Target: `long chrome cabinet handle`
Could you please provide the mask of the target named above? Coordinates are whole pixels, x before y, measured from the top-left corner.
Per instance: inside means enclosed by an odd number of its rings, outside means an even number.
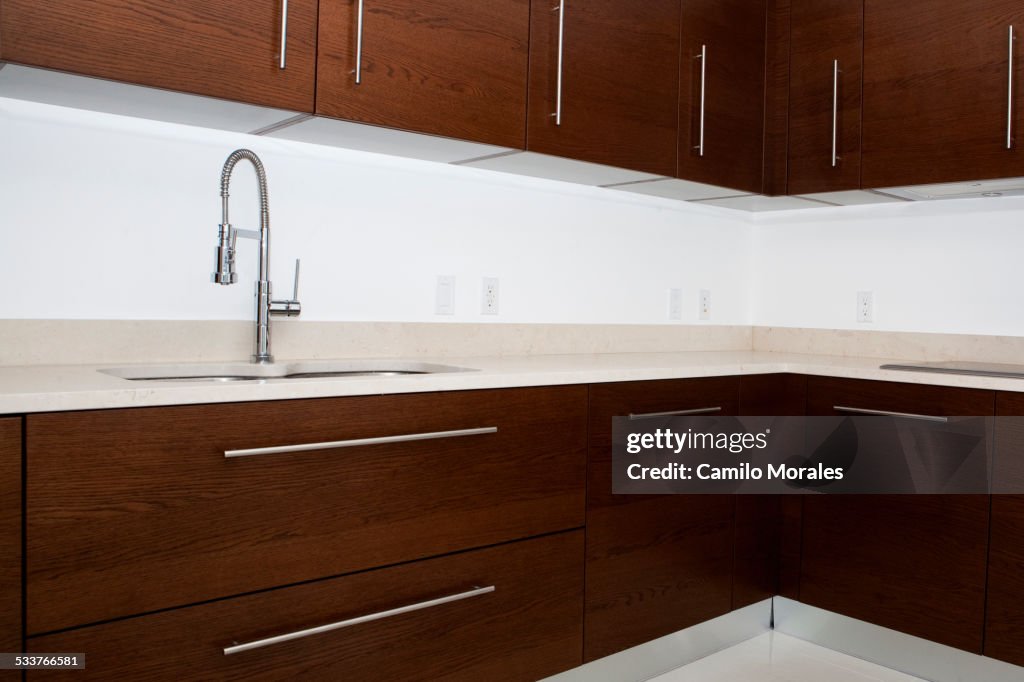
[[[701,53],[694,58],[701,60],[700,93],[699,132],[698,143],[696,148],[700,157],[704,157],[705,147],[705,123],[706,101],[706,86],[707,48],[706,44],[702,44],[701,49]]]
[[[839,59],[833,61],[833,84],[832,107],[832,167],[837,168],[839,159],[837,145],[838,143],[838,127],[839,99],[838,95],[839,89]]]
[[[362,57],[363,35],[364,0],[358,0],[357,5],[357,27],[356,44],[355,85],[361,84]]]
[[[559,4],[553,11],[557,11],[559,15],[558,36],[557,71],[556,80],[556,98],[554,118],[556,126],[560,126],[562,121],[562,106],[563,84],[564,58],[564,34],[566,5],[565,0],[561,0]]]
[[[287,35],[288,13],[288,0],[282,0],[281,40],[280,45],[280,57],[279,68],[282,70],[286,69]]]
[[[262,455],[294,453],[350,447],[369,446],[374,445],[462,437],[497,433],[498,427],[482,427],[468,429],[408,434],[389,436],[303,444],[244,449],[230,450],[224,451],[224,458],[235,458]]]
[[[707,407],[701,408],[660,412],[634,414],[630,413],[627,417],[631,420],[638,420],[662,417],[713,414],[723,411],[721,407]]]
[[[396,608],[289,633],[226,647],[223,650],[224,655],[231,655],[311,636],[400,615],[491,593],[495,591],[495,585],[485,587],[477,587],[471,590]]]
[[[947,423],[949,418],[941,416],[907,413],[842,406],[836,405],[832,407],[836,412],[873,416],[885,416],[910,419],[942,423]]]
[[[1008,151],[1014,149],[1014,81],[1015,59],[1014,44],[1016,39],[1014,26],[1009,26],[1008,69],[1008,98],[1007,121],[1007,138],[1006,142]]]

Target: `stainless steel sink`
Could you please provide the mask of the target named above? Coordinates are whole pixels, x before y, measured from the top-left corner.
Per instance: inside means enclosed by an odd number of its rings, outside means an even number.
[[[344,360],[340,361],[311,361],[261,365],[242,363],[208,363],[117,367],[101,369],[102,373],[130,381],[189,382],[259,382],[289,380],[328,379],[367,377],[387,377],[476,371],[470,368],[410,361],[376,360]]]
[[[947,361],[943,362],[933,362],[881,365],[881,369],[917,372],[965,375],[1004,378],[1024,379],[1024,365],[954,361]]]

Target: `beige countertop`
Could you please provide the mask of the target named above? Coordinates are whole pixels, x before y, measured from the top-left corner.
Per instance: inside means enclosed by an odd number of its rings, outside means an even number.
[[[688,351],[671,353],[625,353],[483,357],[417,357],[417,361],[459,366],[475,370],[467,372],[400,376],[299,379],[228,383],[131,381],[99,372],[104,368],[129,366],[124,364],[29,366],[0,367],[0,414],[289,399],[574,384],[791,372],[803,374],[1024,392],[1024,380],[882,370],[879,365],[902,360],[753,351]]]

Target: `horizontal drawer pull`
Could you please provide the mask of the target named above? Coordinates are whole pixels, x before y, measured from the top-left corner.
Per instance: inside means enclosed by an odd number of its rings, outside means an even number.
[[[661,417],[678,416],[697,415],[718,413],[722,411],[722,407],[707,407],[685,410],[634,414],[630,413],[627,417],[631,420],[638,420]]]
[[[471,590],[417,603],[336,622],[241,644],[234,644],[223,649],[224,655],[231,655],[332,631],[361,624],[438,606],[494,592],[495,586],[477,587]]]
[[[910,419],[943,423],[948,422],[948,418],[943,416],[927,415],[860,408],[836,405],[832,408],[838,412],[863,415],[876,416],[885,416]]]
[[[478,428],[367,438],[283,446],[230,450],[226,450],[223,455],[227,458],[233,458],[262,455],[304,452],[320,450],[416,441],[452,438],[497,433],[498,427],[482,427]]]

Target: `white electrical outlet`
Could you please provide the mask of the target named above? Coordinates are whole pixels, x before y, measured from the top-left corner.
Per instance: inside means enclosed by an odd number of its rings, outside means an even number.
[[[700,290],[699,297],[699,320],[711,320],[711,294],[710,290]]]
[[[873,302],[873,292],[869,291],[861,291],[857,293],[857,323],[872,323],[874,315]]]
[[[499,282],[498,278],[484,277],[482,285],[482,293],[481,312],[485,315],[497,315],[499,312]]]
[[[436,281],[435,312],[436,315],[454,315],[455,309],[455,276],[438,276]]]
[[[682,320],[683,310],[683,301],[682,290],[677,288],[669,289],[668,304],[668,320]]]

